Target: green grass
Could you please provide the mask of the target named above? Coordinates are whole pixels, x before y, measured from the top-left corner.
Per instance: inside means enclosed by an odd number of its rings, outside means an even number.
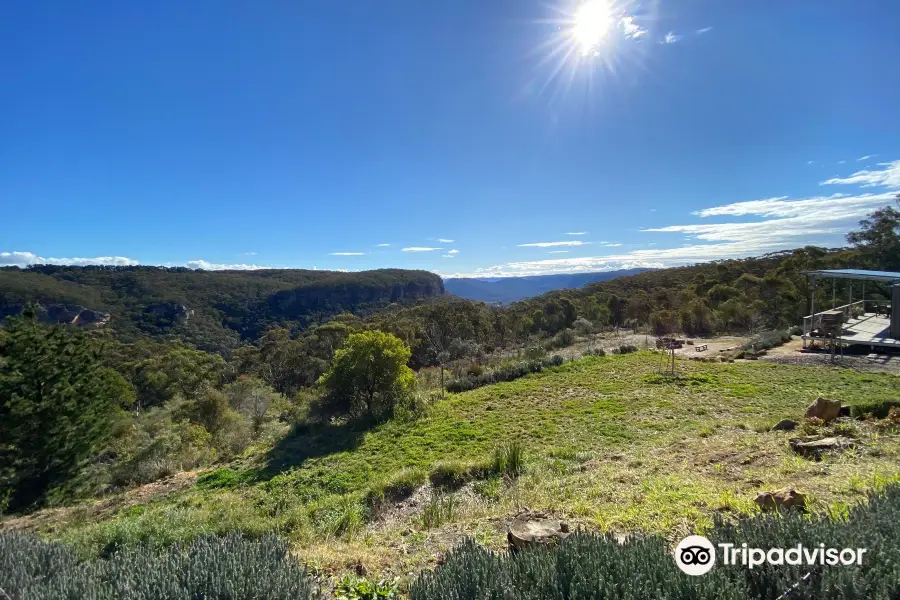
[[[290,539],[302,558],[316,567],[340,570],[359,558],[379,574],[409,575],[411,569],[434,564],[435,557],[466,534],[499,549],[504,543],[504,531],[497,523],[524,508],[552,511],[583,527],[623,533],[646,531],[674,537],[708,526],[715,514],[740,516],[754,512],[753,498],[759,490],[792,486],[808,494],[814,510],[837,510],[862,498],[866,491],[900,480],[900,436],[858,423],[866,448],[815,462],[796,457],[787,447],[788,433],[771,432],[763,425],[787,418],[802,420],[803,409],[818,396],[841,399],[845,404],[875,405],[900,398],[900,377],[824,367],[796,367],[759,362],[723,363],[679,362],[679,377],[657,377],[658,356],[643,352],[607,357],[588,357],[518,380],[451,395],[433,405],[424,417],[412,422],[390,422],[368,432],[302,429],[278,445],[278,469],[273,473],[271,456],[259,455],[240,468],[220,469],[202,477],[195,487],[98,520],[62,510],[42,532],[74,543],[86,554],[142,540],[162,544],[238,529],[252,538],[275,532]],[[408,497],[423,483],[445,490],[428,501],[394,512],[389,503]]]

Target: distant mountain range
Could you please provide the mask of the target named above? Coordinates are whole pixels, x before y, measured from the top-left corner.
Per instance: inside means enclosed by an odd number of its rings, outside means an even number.
[[[588,284],[641,273],[650,269],[637,268],[613,271],[588,273],[496,278],[452,278],[444,279],[444,286],[447,292],[463,298],[490,303],[506,304],[560,289],[580,288]]]

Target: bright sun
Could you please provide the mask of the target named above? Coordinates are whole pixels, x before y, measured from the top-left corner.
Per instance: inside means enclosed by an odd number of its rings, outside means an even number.
[[[613,26],[614,21],[611,14],[609,2],[605,0],[587,0],[578,7],[573,16],[573,25],[571,31],[571,36],[578,46],[582,55],[589,55],[600,44]]]

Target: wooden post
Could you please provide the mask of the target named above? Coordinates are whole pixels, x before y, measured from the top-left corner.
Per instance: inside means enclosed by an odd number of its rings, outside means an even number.
[[[812,275],[811,282],[812,286],[811,299],[811,305],[810,309],[811,313],[811,319],[809,329],[804,337],[803,342],[803,347],[806,348],[807,341],[806,337],[811,337],[811,333],[815,328],[815,305],[816,283],[816,277]]]

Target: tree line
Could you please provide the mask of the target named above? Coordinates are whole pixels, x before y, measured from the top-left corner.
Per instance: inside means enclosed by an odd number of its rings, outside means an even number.
[[[748,259],[722,261],[650,272],[572,290],[558,291],[502,308],[450,297],[408,306],[396,303],[370,314],[342,313],[308,327],[272,326],[251,342],[215,353],[167,336],[118,337],[113,331],[41,324],[32,308],[10,318],[0,330],[0,512],[101,493],[151,481],[175,472],[235,457],[253,444],[281,439],[296,423],[338,419],[364,426],[416,411],[414,370],[482,356],[501,350],[541,343],[569,344],[576,329],[582,332],[641,325],[659,334],[677,331],[692,335],[779,328],[797,324],[809,309],[811,298],[804,271],[848,267],[900,270],[900,212],[889,206],[875,212],[847,237],[853,247],[835,250],[810,247]],[[832,291],[819,288],[815,305],[824,307]],[[887,291],[871,285],[866,295],[886,297]],[[845,294],[846,281],[834,293]]]

